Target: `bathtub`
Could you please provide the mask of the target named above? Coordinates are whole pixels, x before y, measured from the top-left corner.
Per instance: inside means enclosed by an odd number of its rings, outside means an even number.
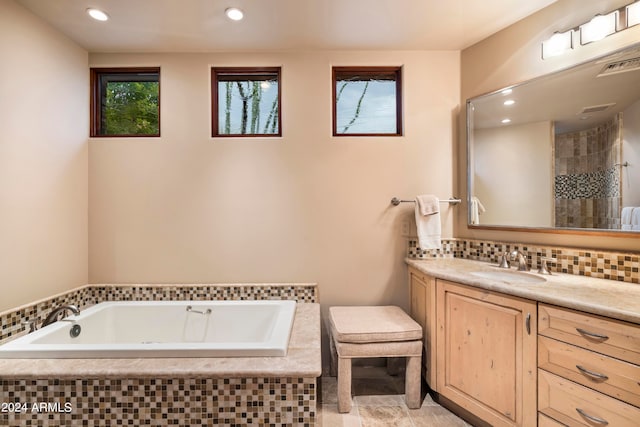
[[[147,301],[103,302],[81,311],[79,315],[71,315],[48,326],[8,342],[0,346],[0,358],[44,359],[49,358],[154,358],[177,357],[239,357],[286,356],[297,302],[290,300],[270,301]]]

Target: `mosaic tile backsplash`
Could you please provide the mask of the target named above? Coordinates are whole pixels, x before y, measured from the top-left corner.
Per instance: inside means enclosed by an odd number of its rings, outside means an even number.
[[[519,244],[504,242],[467,239],[450,239],[442,240],[442,249],[424,251],[419,248],[416,240],[410,239],[408,243],[408,258],[424,258],[449,257],[478,260],[487,262],[498,263],[500,254],[518,249],[526,255],[529,267],[533,269],[538,267],[542,259],[546,259],[550,270],[555,272],[587,276],[631,283],[640,283],[640,253],[621,253],[617,252],[546,246],[531,244]]]

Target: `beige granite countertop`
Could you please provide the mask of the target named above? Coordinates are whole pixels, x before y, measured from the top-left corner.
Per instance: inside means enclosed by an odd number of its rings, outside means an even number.
[[[0,380],[15,379],[47,378],[52,377],[61,379],[66,378],[169,378],[185,377],[194,378],[283,377],[318,377],[321,373],[320,306],[315,303],[298,303],[288,349],[287,356],[281,357],[198,358],[148,358],[126,359],[0,359]]]
[[[556,305],[639,324],[640,324],[640,285],[629,283],[568,274],[553,273],[551,276],[538,274],[533,270],[527,273],[547,279],[542,283],[508,283],[503,281],[478,277],[469,273],[477,271],[505,271],[494,264],[478,261],[455,258],[413,259],[406,258],[406,263],[424,273],[436,277],[484,289]],[[510,269],[515,272],[515,267]]]

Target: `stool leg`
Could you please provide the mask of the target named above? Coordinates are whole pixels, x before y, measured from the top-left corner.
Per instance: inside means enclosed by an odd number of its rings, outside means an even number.
[[[351,370],[352,364],[350,358],[346,358],[338,357],[338,412],[342,413],[346,413],[350,412],[352,403],[351,398],[351,383],[352,379]]]
[[[418,409],[421,405],[421,356],[408,356],[406,359],[405,393],[405,398],[408,408],[413,409]]]
[[[330,335],[329,340],[330,352],[330,357],[329,374],[332,378],[337,376],[337,351],[333,339]]]

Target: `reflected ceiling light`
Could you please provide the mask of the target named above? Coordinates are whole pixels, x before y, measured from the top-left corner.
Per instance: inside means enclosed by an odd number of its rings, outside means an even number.
[[[501,92],[502,95],[508,95],[512,93],[512,89],[508,88],[510,89],[506,89],[502,91]]]
[[[109,17],[106,13],[101,10],[94,8],[87,8],[86,11],[89,16],[94,19],[100,21],[106,21],[110,18]]]
[[[583,45],[603,39],[609,35],[616,32],[616,23],[618,19],[618,12],[617,10],[606,15],[596,15],[590,22],[580,25],[580,43]]]
[[[512,121],[508,118],[506,118],[502,120],[501,123],[506,124],[511,122]]]
[[[260,85],[262,89],[268,89],[271,85],[272,84],[268,81],[262,81]]]
[[[542,43],[542,58],[545,59],[551,57],[558,56],[573,48],[573,29],[562,33],[557,32],[551,37],[547,40]]]
[[[502,103],[506,106],[509,106],[515,104],[515,101],[513,100],[507,100]]]
[[[640,0],[634,3],[627,6],[626,5],[627,28],[640,24]]]
[[[244,14],[241,10],[237,8],[231,7],[232,8],[227,8],[225,11],[225,15],[230,19],[234,21],[239,21],[243,19]]]

